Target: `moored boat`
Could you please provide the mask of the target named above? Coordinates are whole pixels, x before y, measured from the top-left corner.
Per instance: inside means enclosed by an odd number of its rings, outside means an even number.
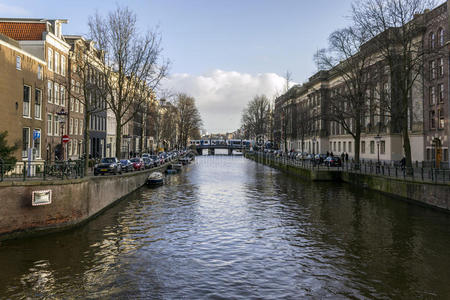
[[[162,173],[160,172],[152,172],[148,177],[146,181],[146,184],[150,186],[155,186],[160,185],[164,183],[164,178]]]

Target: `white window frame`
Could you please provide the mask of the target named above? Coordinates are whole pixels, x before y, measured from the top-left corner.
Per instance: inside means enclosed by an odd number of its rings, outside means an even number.
[[[53,115],[50,113],[48,113],[47,116],[47,134],[48,136],[52,136],[53,134]]]
[[[61,55],[61,70],[60,74],[63,76],[67,75],[66,74],[66,70],[65,72],[66,66],[66,57],[63,55]]]
[[[79,135],[83,135],[83,119],[80,119],[79,122]]]
[[[59,52],[55,51],[55,56],[54,69],[55,73],[60,74],[60,70],[59,69],[60,65],[59,63],[60,59],[60,55]]]
[[[74,135],[78,135],[78,124],[79,126],[78,122],[78,119],[75,119],[74,122]]]
[[[42,116],[42,90],[37,88],[35,88],[35,93],[34,118],[40,120],[41,120]]]
[[[60,87],[60,105],[65,107],[65,88],[62,84]]]
[[[22,129],[22,158],[27,158],[28,156],[28,148],[29,148],[31,144],[30,133],[30,127],[23,127],[23,129],[28,129],[28,147],[26,147],[25,151],[24,149],[24,145],[23,141],[24,143],[23,136],[24,138],[23,131]]]
[[[23,117],[26,118],[31,118],[31,86],[23,84]],[[27,87],[29,92],[28,93],[28,101],[24,101],[26,100],[24,96],[25,87]],[[27,105],[24,103],[28,103]]]
[[[56,105],[60,105],[60,103],[59,96],[60,98],[59,89],[59,84],[56,82],[54,82],[54,104]]]
[[[73,118],[70,118],[69,125],[69,134],[73,134]]]
[[[53,50],[50,48],[48,48],[48,52],[47,54],[48,56],[47,61],[48,65],[48,69],[51,71],[53,71]]]
[[[54,126],[53,130],[54,136],[59,136],[60,134],[60,125],[59,123],[58,116],[59,115],[55,114],[53,116],[53,126]]]
[[[53,103],[53,82],[49,80],[47,84],[47,95],[48,103]]]
[[[42,65],[38,64],[37,77],[38,80],[42,80],[43,78],[43,70]]]
[[[17,70],[21,70],[21,57],[17,55],[16,58],[16,68]]]

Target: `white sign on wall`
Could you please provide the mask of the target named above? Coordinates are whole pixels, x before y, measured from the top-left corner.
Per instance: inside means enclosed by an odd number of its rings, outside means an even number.
[[[33,191],[32,194],[32,206],[46,205],[51,204],[52,198],[52,191],[50,190],[42,190],[40,191]]]

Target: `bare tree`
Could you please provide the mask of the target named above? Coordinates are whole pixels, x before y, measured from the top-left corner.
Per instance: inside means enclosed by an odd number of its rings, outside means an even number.
[[[377,50],[381,59],[386,62],[389,69],[392,84],[391,99],[399,99],[398,103],[390,103],[398,112],[394,121],[398,122],[403,138],[403,145],[406,161],[406,165],[409,170],[412,166],[411,149],[409,134],[412,113],[412,95],[415,82],[420,78],[424,51],[421,36],[424,23],[423,12],[427,9],[435,6],[435,1],[431,0],[359,0],[354,3],[352,7],[353,20],[358,27],[367,34],[367,38]]]
[[[329,70],[332,78],[337,78],[337,83],[331,89],[328,101],[328,113],[327,118],[330,122],[331,131],[339,131],[334,128],[338,126],[353,137],[355,148],[355,161],[358,166],[360,159],[360,142],[362,130],[365,121],[366,111],[374,112],[375,101],[368,101],[369,93],[371,86],[370,66],[374,64],[372,48],[368,47],[362,47],[366,40],[365,32],[353,27],[349,27],[344,29],[336,31],[329,36],[329,48],[318,51],[315,57],[316,62],[321,68]]]
[[[178,94],[176,101],[176,106],[178,114],[178,142],[181,147],[187,147],[187,142],[189,138],[196,134],[196,131],[199,131],[202,125],[202,122],[200,114],[195,104],[195,99],[185,94]]]
[[[161,55],[162,51],[160,34],[156,31],[147,31],[144,35],[140,34],[137,25],[136,14],[126,8],[118,7],[104,18],[97,13],[88,19],[91,37],[105,53],[104,73],[105,77],[105,87],[108,93],[107,102],[116,119],[116,156],[120,156],[122,133],[122,127],[135,117],[136,112],[133,108],[146,101],[159,85],[161,80],[166,76],[169,64],[167,61],[162,61]]]
[[[256,96],[250,101],[245,109],[244,109],[242,117],[242,125],[245,130],[246,134],[248,138],[254,138],[260,135],[269,135],[270,113],[270,103],[268,99],[264,94],[260,96]]]
[[[314,119],[311,113],[311,110],[307,107],[306,103],[298,103],[295,107],[295,113],[297,121],[295,125],[296,125],[297,131],[297,135],[301,142],[301,152],[304,153],[305,151],[304,147],[304,143],[305,137],[311,134],[312,129],[312,125],[314,121]]]

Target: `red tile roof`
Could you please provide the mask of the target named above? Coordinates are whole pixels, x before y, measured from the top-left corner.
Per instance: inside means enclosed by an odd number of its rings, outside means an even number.
[[[0,33],[1,33],[13,39],[18,40],[42,40],[42,35],[46,30],[46,23],[31,23],[9,22],[0,22]]]

